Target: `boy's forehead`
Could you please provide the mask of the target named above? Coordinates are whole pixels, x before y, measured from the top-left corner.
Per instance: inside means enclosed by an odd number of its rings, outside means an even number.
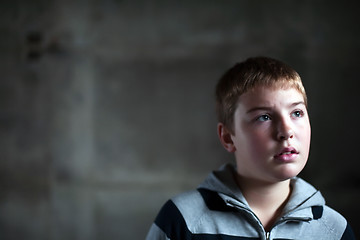
[[[270,82],[266,83],[259,83],[254,85],[249,88],[246,92],[250,91],[265,90],[279,90],[290,89],[292,88],[297,90],[297,89],[294,83],[296,82],[294,81],[279,80],[279,81]]]
[[[278,92],[278,93],[289,90],[295,92],[297,92],[304,97],[304,94],[293,84],[286,82],[284,83],[273,83],[270,85],[257,85],[249,89],[240,95],[240,97],[243,95],[250,93],[250,94],[254,94],[260,97],[261,97],[264,92],[271,92],[275,93]]]
[[[293,87],[274,87],[258,86],[246,92],[239,97],[238,104],[242,105],[245,107],[251,107],[260,105],[265,107],[268,106],[275,105],[279,103],[289,105],[296,103],[301,103],[305,105],[305,100],[303,94],[297,89]]]

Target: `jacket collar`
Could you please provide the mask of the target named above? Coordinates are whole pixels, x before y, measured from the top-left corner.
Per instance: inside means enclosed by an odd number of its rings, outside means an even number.
[[[227,205],[243,209],[247,211],[251,211],[249,205],[237,185],[235,179],[236,170],[232,164],[225,164],[218,170],[211,173],[199,187],[203,191],[216,193],[217,196],[222,199],[223,203]],[[325,205],[325,201],[321,193],[308,183],[300,178],[296,177],[291,179],[292,193],[289,200],[284,209],[283,218],[292,219],[300,219],[304,220],[314,218],[314,211],[317,211],[317,207]],[[207,199],[214,197],[214,194],[207,194]],[[216,203],[219,204],[219,199],[217,199]],[[212,204],[214,208],[216,205]]]

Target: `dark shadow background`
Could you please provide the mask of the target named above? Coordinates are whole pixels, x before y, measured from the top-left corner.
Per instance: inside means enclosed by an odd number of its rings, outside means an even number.
[[[360,40],[358,1],[257,1],[245,0],[222,1],[200,0],[196,1],[46,0],[15,0],[1,2],[0,7],[0,154],[0,239],[54,240],[73,239],[143,239],[161,205],[174,194],[196,187],[211,170],[232,159],[222,148],[217,140],[213,93],[215,84],[222,73],[236,62],[251,56],[264,55],[280,59],[297,69],[302,77],[308,93],[313,134],[309,164],[301,175],[322,191],[329,205],[343,214],[351,223],[358,236],[360,227],[359,188],[359,92],[358,88]]]

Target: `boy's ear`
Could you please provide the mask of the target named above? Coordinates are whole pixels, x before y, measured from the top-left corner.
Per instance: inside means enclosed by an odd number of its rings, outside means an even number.
[[[217,128],[217,130],[220,141],[225,149],[229,152],[235,152],[236,149],[233,142],[231,135],[232,135],[231,133],[226,126],[222,123],[218,123]]]

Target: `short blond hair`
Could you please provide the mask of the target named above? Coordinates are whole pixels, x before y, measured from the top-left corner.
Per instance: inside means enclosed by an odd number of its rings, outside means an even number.
[[[303,96],[306,107],[307,107],[307,96],[299,74],[290,66],[278,60],[266,57],[256,57],[254,58],[250,58],[245,61],[236,64],[228,70],[225,73],[220,79],[216,87],[216,110],[219,122],[223,123],[227,127],[230,132],[233,132],[233,120],[238,101],[240,96],[250,90],[258,86],[281,88],[296,88]]]

